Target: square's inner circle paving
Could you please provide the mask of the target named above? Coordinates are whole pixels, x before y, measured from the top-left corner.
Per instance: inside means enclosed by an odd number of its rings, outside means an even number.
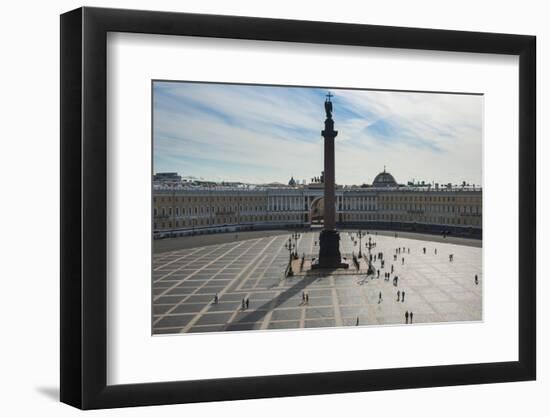
[[[482,249],[477,247],[390,236],[370,235],[376,243],[372,254],[383,253],[384,269],[378,259],[373,266],[380,271],[380,278],[357,275],[301,276],[284,278],[284,273],[290,255],[285,247],[289,233],[251,239],[235,237],[235,241],[156,254],[153,259],[153,334],[243,330],[255,330],[393,324],[405,324],[405,312],[413,313],[413,323],[430,323],[460,321],[478,321],[482,319]],[[312,257],[318,253],[318,232],[302,232],[298,244],[298,254]],[[341,253],[351,264],[351,253],[358,254],[359,244],[355,232],[341,231]],[[249,299],[249,307],[242,309],[242,299]],[[389,280],[384,280],[384,273],[390,271],[394,266]],[[219,300],[217,304],[212,301],[217,293]],[[363,237],[363,255],[367,253]],[[398,299],[397,291],[406,295]],[[308,303],[302,300],[307,293]],[[473,280],[478,275],[479,285]],[[398,276],[397,285],[392,280]]]

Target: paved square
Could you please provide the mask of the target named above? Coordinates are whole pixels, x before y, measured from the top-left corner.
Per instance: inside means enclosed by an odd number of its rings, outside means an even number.
[[[245,240],[241,238],[223,243],[156,254],[153,258],[153,334],[190,333],[256,330],[399,324],[405,324],[405,312],[413,313],[413,323],[431,323],[455,321],[478,321],[482,319],[482,250],[478,247],[392,236],[371,235],[377,245],[373,253],[382,252],[386,267],[381,268],[381,261],[375,261],[374,266],[380,270],[380,278],[366,278],[364,274],[354,274],[350,268],[348,275],[307,276],[283,277],[289,255],[285,247],[289,235],[279,234]],[[318,251],[318,232],[301,233],[298,245],[298,253],[313,257]],[[354,233],[341,231],[341,252],[350,262],[352,253],[358,254],[357,238],[353,239]],[[394,271],[389,280],[384,280],[384,272],[390,272],[393,264]],[[248,308],[242,309],[242,299],[249,299]],[[362,258],[361,271],[366,265],[366,258]],[[216,293],[219,298],[218,304],[212,303]],[[473,281],[476,274],[479,278],[479,286]],[[397,247],[402,249],[394,261]],[[393,282],[393,276],[398,276],[397,286]],[[307,293],[308,303],[302,299]],[[398,291],[405,296],[398,298]]]

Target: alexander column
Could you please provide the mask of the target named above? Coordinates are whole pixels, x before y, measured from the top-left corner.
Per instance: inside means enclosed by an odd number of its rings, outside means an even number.
[[[320,235],[319,242],[320,249],[318,263],[313,265],[313,268],[347,268],[348,264],[342,262],[339,247],[340,236],[336,229],[336,209],[335,186],[335,138],[339,132],[334,130],[334,122],[332,118],[332,104],[330,91],[324,104],[326,113],[325,128],[321,133],[324,138],[324,227]]]

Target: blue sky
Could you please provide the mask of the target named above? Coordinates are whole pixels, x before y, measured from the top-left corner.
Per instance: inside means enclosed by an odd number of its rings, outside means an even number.
[[[153,84],[154,138],[154,172],[174,171],[183,175],[219,181],[239,181],[252,183],[287,182],[291,175],[300,180],[319,175],[323,165],[323,139],[320,134],[325,116],[323,103],[328,89],[182,82],[157,82]],[[426,181],[481,184],[483,96],[468,95],[332,89],[335,127],[339,132],[336,141],[336,181],[340,184],[369,184],[385,165],[401,184],[413,179]]]

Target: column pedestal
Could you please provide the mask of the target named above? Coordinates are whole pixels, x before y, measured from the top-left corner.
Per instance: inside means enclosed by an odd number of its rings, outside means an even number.
[[[349,265],[341,261],[341,254],[339,248],[340,237],[338,232],[335,230],[324,230],[320,233],[319,244],[320,248],[319,253],[319,259],[317,263],[312,265],[312,269],[327,269],[348,268]]]

